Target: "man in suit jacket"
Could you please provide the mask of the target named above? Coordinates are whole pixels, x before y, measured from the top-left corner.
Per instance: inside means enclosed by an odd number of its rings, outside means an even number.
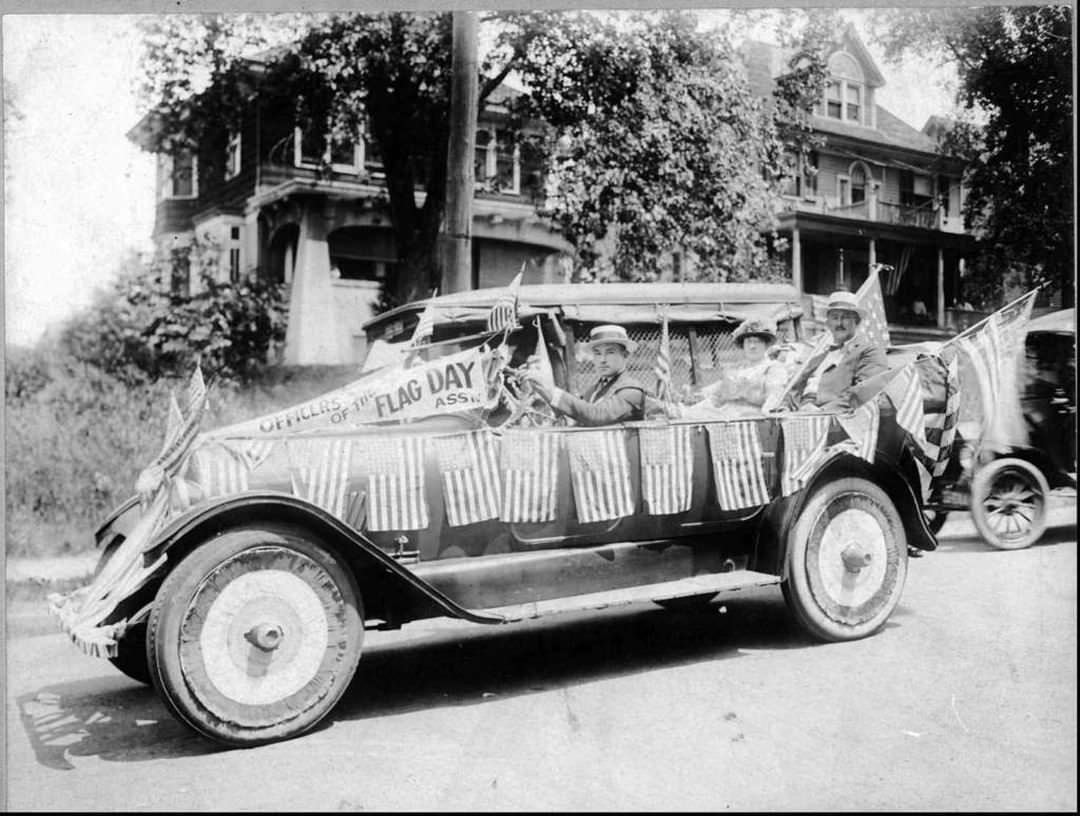
[[[628,336],[624,327],[615,325],[601,325],[592,329],[587,345],[591,348],[594,363],[600,376],[596,384],[583,396],[575,396],[555,386],[553,381],[536,368],[526,376],[542,397],[558,411],[574,419],[579,425],[598,426],[643,419],[646,389],[625,370],[630,355],[637,346]]]
[[[853,392],[858,385],[888,369],[885,350],[855,336],[859,324],[866,314],[854,294],[846,291],[832,293],[827,308],[827,323],[833,342],[828,348],[810,360],[804,372],[792,386],[791,393],[800,395],[797,399],[799,410],[814,410],[848,412],[857,407]]]

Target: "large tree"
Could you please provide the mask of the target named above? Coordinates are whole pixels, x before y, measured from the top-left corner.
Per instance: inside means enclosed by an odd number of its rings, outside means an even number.
[[[503,12],[486,15],[481,22],[493,33],[493,45],[480,65],[480,107],[511,74],[521,78],[526,91],[517,105],[519,116],[540,117],[550,126],[550,138],[536,146],[547,159],[552,183],[548,213],[577,250],[584,277],[652,278],[673,249],[692,252],[705,278],[744,277],[764,269],[774,190],[783,171],[783,119],[820,88],[820,70],[808,70],[804,58],[778,90],[779,105],[766,105],[752,96],[725,34],[700,32],[692,15],[675,13],[599,16],[581,12]],[[144,70],[150,79],[144,95],[169,125],[160,130],[195,144],[206,129],[234,117],[249,90],[241,57],[245,49],[275,43],[263,87],[296,101],[295,114],[302,123],[325,124],[337,136],[355,133],[364,122],[378,146],[386,174],[389,213],[403,269],[399,299],[425,293],[439,282],[437,240],[445,205],[451,59],[450,14],[382,13],[265,19],[207,17],[181,22],[166,18],[147,25]],[[426,191],[419,204],[414,190]]]
[[[1019,7],[986,7],[974,9],[908,9],[885,12],[877,20],[877,38],[886,46],[886,56],[893,59],[908,53],[931,54],[953,63],[958,73],[960,115],[943,148],[967,159],[965,217],[980,239],[981,254],[975,267],[979,287],[993,298],[1000,294],[1003,280],[1021,278],[1024,285],[1047,283],[1061,294],[1065,306],[1074,304],[1074,244],[1072,10],[1067,5]]]

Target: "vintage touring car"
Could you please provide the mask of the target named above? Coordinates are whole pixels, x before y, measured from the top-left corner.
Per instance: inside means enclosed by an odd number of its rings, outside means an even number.
[[[914,421],[924,421],[918,361],[902,365],[850,415],[781,413],[732,420],[681,419],[664,409],[644,421],[588,429],[553,420],[520,384],[519,369],[532,354],[546,355],[558,383],[580,391],[596,377],[580,342],[596,324],[618,322],[639,342],[629,367],[648,383],[661,346],[670,360],[672,391],[707,384],[738,357],[731,331],[748,316],[778,321],[791,344],[801,341],[799,294],[791,286],[755,284],[598,284],[507,287],[438,297],[386,313],[368,325],[372,364],[355,382],[321,397],[238,425],[198,432],[206,395],[200,375],[193,376],[184,411],[174,406],[164,449],[136,481],[136,496],[112,514],[95,535],[104,554],[92,584],[49,602],[73,641],[154,688],[175,716],[210,738],[241,747],[293,737],[313,727],[339,700],[360,662],[364,632],[442,615],[492,626],[556,613],[648,601],[666,605],[705,603],[722,592],[778,584],[796,619],[815,637],[829,642],[863,638],[881,629],[902,596],[910,547],[932,551],[937,543],[925,523]]]

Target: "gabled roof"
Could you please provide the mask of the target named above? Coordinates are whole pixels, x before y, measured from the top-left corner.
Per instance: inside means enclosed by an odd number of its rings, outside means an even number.
[[[880,105],[876,105],[876,127],[872,128],[815,115],[812,120],[814,129],[821,132],[869,142],[885,146],[936,154],[938,145],[937,141],[929,135],[914,128]],[[775,86],[775,79],[787,70],[787,63],[794,51],[760,41],[748,41],[741,46],[746,75],[751,91],[759,97],[770,98]],[[864,66],[869,81],[873,76],[878,85],[885,84],[867,53]],[[861,42],[853,33],[845,32],[845,44],[856,45],[865,52]],[[852,54],[861,59],[860,55]]]

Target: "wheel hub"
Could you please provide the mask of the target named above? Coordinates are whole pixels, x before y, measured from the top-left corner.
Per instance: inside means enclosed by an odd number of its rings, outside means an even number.
[[[857,542],[852,541],[844,549],[841,553],[841,557],[845,570],[851,573],[855,574],[872,563],[873,557],[871,553],[864,550]]]
[[[245,639],[257,648],[265,652],[269,652],[278,648],[281,644],[284,634],[283,628],[278,624],[265,622],[257,625],[244,634]]]

